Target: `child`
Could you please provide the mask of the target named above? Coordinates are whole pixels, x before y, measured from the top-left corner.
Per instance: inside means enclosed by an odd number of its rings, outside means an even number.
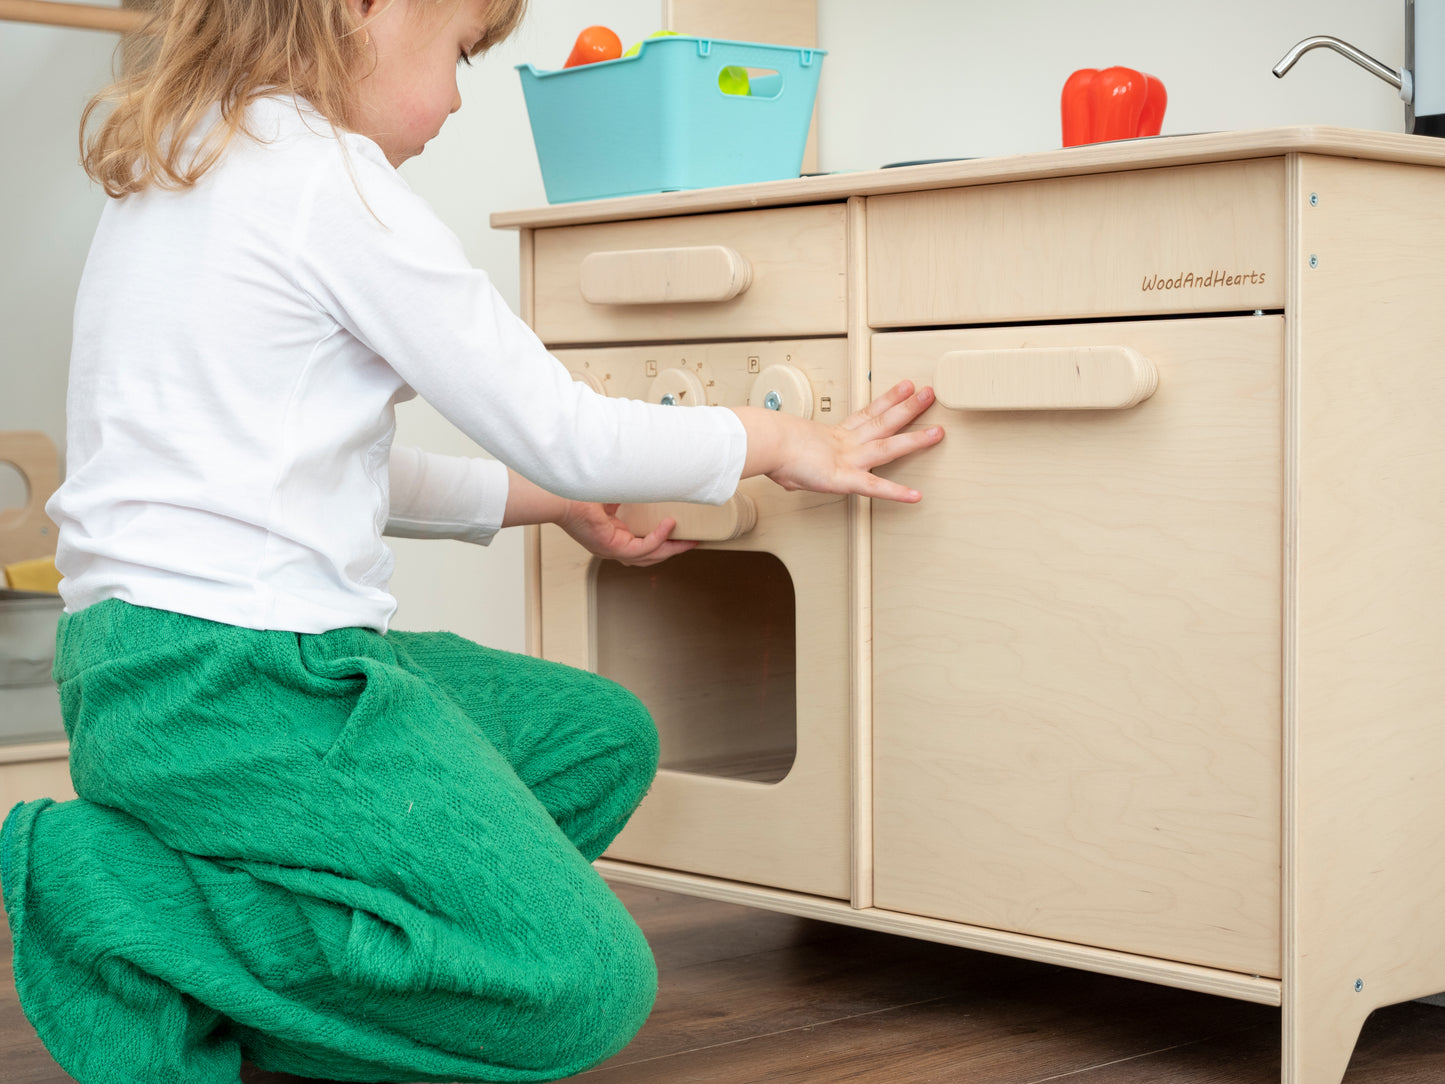
[[[637,538],[600,501],[725,501],[741,477],[764,474],[786,487],[915,502],[919,494],[869,472],[939,440],[939,429],[905,430],[933,398],[902,384],[836,428],[762,410],[674,409],[600,397],[574,382],[464,258],[457,241],[395,173],[460,105],[454,69],[511,32],[524,0],[169,0],[155,57],[114,91],[115,108],[87,143],[85,166],[110,194],[78,293],[69,399],[68,478],[52,501],[66,604],[55,661],[78,801],[17,805],[0,831],[0,868],[22,1006],[59,1063],[83,1084],[234,1083],[243,1057],[270,1069],[343,1080],[550,1080],[580,1071],[626,1045],[652,1006],[656,972],[642,935],[590,865],[630,816],[656,769],[656,731],[637,700],[598,676],[482,648],[451,635],[389,632],[389,533],[487,541],[501,525],[555,521],[598,556],[649,564],[687,548],[666,523]],[[420,393],[497,459],[458,459],[391,447],[394,404]]]

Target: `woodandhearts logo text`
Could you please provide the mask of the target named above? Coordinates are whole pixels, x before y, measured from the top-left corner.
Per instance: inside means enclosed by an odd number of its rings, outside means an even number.
[[[1266,280],[1266,272],[1250,271],[1233,273],[1222,270],[1212,270],[1207,273],[1184,272],[1172,278],[1155,275],[1146,276],[1142,279],[1141,288],[1143,292],[1192,288],[1229,287],[1247,284],[1263,284]]]

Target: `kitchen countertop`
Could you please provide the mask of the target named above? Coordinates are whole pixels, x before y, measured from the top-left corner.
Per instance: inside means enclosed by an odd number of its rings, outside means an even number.
[[[1054,177],[1304,153],[1439,166],[1445,166],[1445,138],[1322,126],[1302,126],[1144,138],[1011,155],[949,161],[876,170],[818,175],[752,184],[597,200],[494,213],[489,221],[494,228],[536,228],[651,217],[834,201],[851,197]]]

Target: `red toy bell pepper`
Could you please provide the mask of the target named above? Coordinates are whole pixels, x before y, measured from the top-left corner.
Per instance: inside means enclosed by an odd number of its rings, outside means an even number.
[[[1063,143],[1065,147],[1104,141],[1159,135],[1167,99],[1165,88],[1157,77],[1124,67],[1101,69],[1084,69],[1074,72],[1065,83],[1061,99]]]

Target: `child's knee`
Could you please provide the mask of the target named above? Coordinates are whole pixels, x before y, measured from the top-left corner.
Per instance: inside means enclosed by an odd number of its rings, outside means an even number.
[[[657,993],[657,974],[653,956],[642,933],[618,904],[618,920],[598,924],[590,945],[577,946],[569,965],[558,976],[554,1002],[558,1013],[545,1030],[555,1047],[551,1060],[559,1073],[575,1074],[614,1055],[630,1043],[647,1019]]]
[[[588,690],[589,708],[596,730],[606,733],[605,741],[623,768],[624,784],[635,783],[645,792],[657,770],[659,758],[659,739],[656,725],[650,712],[638,697],[626,688],[608,679],[594,676],[594,681]]]
[[[617,714],[619,728],[625,736],[626,743],[638,772],[650,782],[656,772],[659,760],[659,737],[656,724],[650,712],[636,695],[622,687],[613,685],[620,693]]]

